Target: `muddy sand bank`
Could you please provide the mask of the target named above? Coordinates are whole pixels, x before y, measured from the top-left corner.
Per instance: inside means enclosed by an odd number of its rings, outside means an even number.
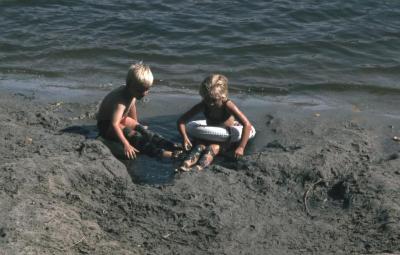
[[[247,155],[237,162],[227,157],[221,158],[207,171],[173,175],[173,163],[150,160],[144,156],[134,162],[122,162],[116,159],[104,144],[90,137],[87,127],[93,126],[97,102],[90,103],[61,101],[46,102],[28,93],[5,92],[0,95],[0,137],[1,141],[0,180],[0,254],[367,254],[400,252],[400,143],[392,140],[392,136],[400,136],[400,121],[398,110],[385,108],[378,100],[372,106],[337,104],[335,108],[328,104],[288,98],[274,100],[237,98],[238,103],[257,128],[257,137],[249,146]],[[140,105],[140,112],[146,122],[172,139],[176,139],[175,122],[176,116],[193,103],[197,97],[155,94],[149,104]],[[84,127],[73,132],[61,132],[69,127]],[[180,98],[179,104],[169,103],[166,110],[165,103],[176,98]]]

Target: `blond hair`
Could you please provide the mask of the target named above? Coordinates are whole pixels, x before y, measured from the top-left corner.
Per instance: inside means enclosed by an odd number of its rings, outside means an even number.
[[[137,63],[130,66],[126,79],[126,86],[135,86],[140,85],[147,88],[151,87],[153,83],[153,75],[149,66],[141,63]]]
[[[205,78],[205,80],[201,83],[200,87],[199,92],[203,99],[212,99],[213,101],[220,102],[224,102],[228,100],[228,79],[224,75],[218,74],[212,74]]]

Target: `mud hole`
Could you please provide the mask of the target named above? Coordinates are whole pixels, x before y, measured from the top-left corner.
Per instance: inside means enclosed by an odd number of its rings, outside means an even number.
[[[83,125],[93,125],[95,104],[45,104],[17,95],[1,95],[0,99],[1,133],[0,190],[1,197],[0,218],[0,254],[312,254],[354,254],[394,253],[400,251],[400,196],[398,190],[400,184],[399,157],[390,156],[400,152],[398,145],[392,145],[395,151],[386,152],[382,148],[380,129],[366,128],[346,117],[340,118],[333,113],[326,112],[327,117],[316,120],[310,115],[306,121],[297,122],[289,114],[264,111],[265,119],[257,121],[259,134],[249,154],[239,161],[233,161],[229,157],[221,158],[207,171],[175,175],[172,182],[161,184],[136,184],[123,162],[117,160],[103,143],[94,139],[87,139],[84,132],[59,132],[68,127]],[[307,191],[307,205],[310,215],[306,211],[303,197]]]

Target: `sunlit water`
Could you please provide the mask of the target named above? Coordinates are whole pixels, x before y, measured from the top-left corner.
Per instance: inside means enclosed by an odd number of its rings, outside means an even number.
[[[87,91],[99,91],[100,95],[123,83],[129,65],[138,61],[143,61],[151,66],[158,85],[170,94],[177,91],[193,94],[206,75],[216,72],[224,74],[230,79],[230,92],[252,92],[258,95],[285,95],[287,102],[299,105],[310,105],[316,109],[326,106],[327,102],[320,102],[314,105],[314,101],[327,91],[352,91],[345,96],[353,98],[368,93],[383,97],[380,101],[388,100],[395,106],[400,92],[400,2],[367,0],[297,1],[282,0],[272,1],[177,1],[79,0],[75,1],[13,0],[1,0],[0,5],[0,88],[36,90],[45,95],[47,90],[81,101],[85,99]],[[129,170],[135,181],[147,183],[165,183],[174,179],[173,164],[143,159],[130,163]],[[147,118],[155,129],[173,139],[178,139],[174,117],[169,117],[159,124],[160,118]],[[311,101],[308,97],[291,99],[291,95],[306,92],[315,96]],[[249,115],[254,123],[263,121],[262,117]],[[183,111],[181,103],[177,106],[179,111],[167,111],[176,114]],[[398,112],[387,110],[386,114],[398,116]],[[171,128],[165,130],[165,123]],[[361,100],[362,105],[369,100]]]
[[[87,88],[107,88],[123,83],[128,65],[141,59],[152,67],[157,83],[178,88],[195,88],[206,75],[213,72],[219,72],[228,76],[232,88],[242,90],[250,89],[264,93],[289,93],[293,91],[330,89],[339,90],[368,90],[374,92],[389,89],[400,90],[400,1],[353,0],[349,1],[290,1],[286,0],[268,1],[150,1],[106,0],[54,1],[2,0],[0,6],[0,86],[23,81],[27,87],[48,84],[55,86]]]

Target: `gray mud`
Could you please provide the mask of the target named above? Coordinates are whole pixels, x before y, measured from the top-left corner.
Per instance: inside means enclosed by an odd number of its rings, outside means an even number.
[[[84,132],[62,132],[66,127],[95,125],[96,103],[43,102],[25,94],[3,93],[0,97],[1,140],[0,181],[0,254],[362,254],[395,253],[400,251],[400,156],[400,144],[390,139],[395,135],[400,136],[400,121],[395,112],[363,109],[358,107],[321,107],[321,104],[283,103],[277,101],[261,104],[238,98],[239,104],[254,122],[258,132],[245,157],[237,162],[225,154],[209,170],[171,176],[168,171],[174,167],[170,162],[152,162],[143,156],[139,161],[126,164],[116,159],[105,145]],[[162,107],[164,101],[172,98],[163,97],[140,108],[143,118],[156,128],[171,127],[164,131],[172,138],[177,138],[173,116],[180,113],[194,101],[188,100],[165,111]],[[156,175],[155,169],[160,169],[167,181],[156,184],[138,184],[133,171],[146,172],[147,167]],[[159,112],[171,117],[157,124]]]

